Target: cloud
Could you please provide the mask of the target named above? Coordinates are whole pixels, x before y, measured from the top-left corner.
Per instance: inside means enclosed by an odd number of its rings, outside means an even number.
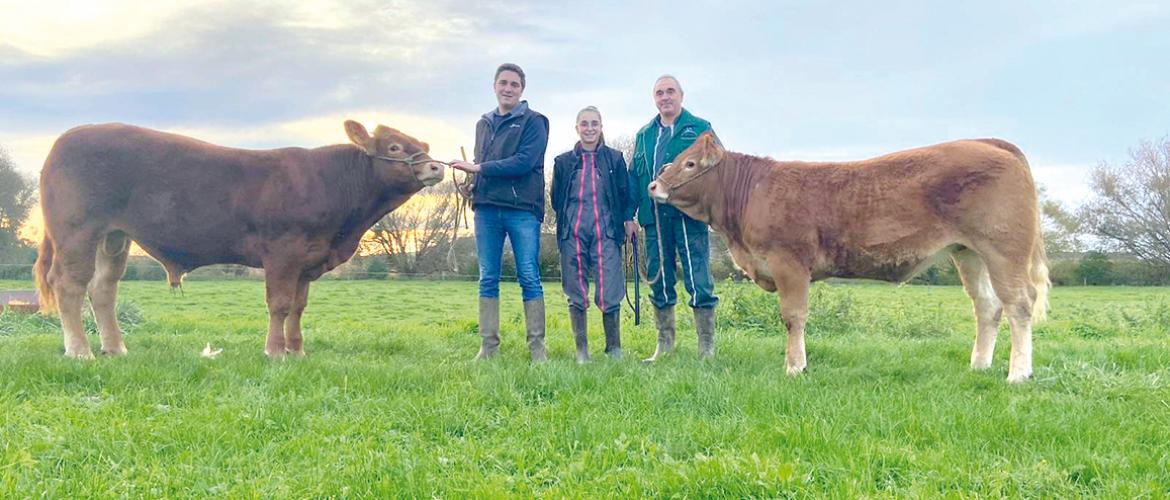
[[[167,28],[179,13],[203,2],[179,1],[157,2],[142,2],[131,0],[106,0],[95,2],[85,0],[37,2],[1,0],[0,11],[5,14],[0,19],[0,41],[36,58],[54,58],[73,52],[84,51],[95,46],[143,37]]]
[[[223,146],[253,149],[264,149],[282,147],[314,147],[349,142],[341,125],[347,118],[361,122],[371,129],[380,124],[390,126],[429,144],[434,158],[444,160],[458,158],[460,144],[471,148],[474,142],[471,128],[455,125],[443,120],[409,114],[391,113],[374,110],[352,110],[284,121],[239,125],[199,126],[185,125],[158,128],[164,131],[188,136]],[[37,174],[58,135],[18,135],[7,135],[0,146],[8,150],[20,170],[30,175]]]
[[[1031,169],[1035,182],[1044,189],[1049,197],[1060,201],[1067,207],[1078,207],[1093,196],[1093,192],[1090,187],[1091,173],[1095,165],[1091,164],[1064,164],[1032,162]]]

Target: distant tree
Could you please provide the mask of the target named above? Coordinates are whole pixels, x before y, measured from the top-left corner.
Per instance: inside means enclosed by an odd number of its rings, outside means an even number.
[[[606,145],[622,153],[628,167],[632,162],[635,145],[635,140],[632,136],[626,135],[619,135],[612,139],[606,139]]]
[[[1105,285],[1111,283],[1112,271],[1113,264],[1107,255],[1101,252],[1093,251],[1085,254],[1080,261],[1077,269],[1077,273],[1083,284],[1092,285]]]
[[[15,163],[4,148],[0,148],[0,255],[4,255],[28,245],[23,241],[19,239],[18,232],[27,219],[28,215],[36,200],[36,181],[18,172]]]
[[[1084,252],[1085,246],[1083,241],[1085,228],[1083,219],[1076,213],[1067,209],[1060,201],[1050,198],[1042,186],[1038,192],[1041,211],[1041,226],[1043,232],[1046,252],[1050,256],[1066,253]]]
[[[443,183],[425,193],[421,193],[385,216],[370,229],[362,243],[367,253],[376,253],[384,256],[389,269],[401,273],[434,273],[448,268],[446,261],[457,213],[457,206],[453,184]]]
[[[1092,187],[1095,197],[1082,207],[1080,214],[1090,232],[1099,238],[1107,247],[1131,254],[1142,260],[1164,267],[1170,267],[1170,137],[1165,137],[1156,143],[1144,141],[1129,152],[1130,159],[1122,165],[1112,165],[1102,162],[1092,173]]]

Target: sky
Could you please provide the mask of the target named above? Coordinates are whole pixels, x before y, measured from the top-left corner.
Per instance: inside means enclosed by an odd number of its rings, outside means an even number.
[[[391,126],[430,144],[433,158],[458,159],[460,146],[473,148],[475,120],[496,105],[491,84],[499,63],[517,62],[528,74],[524,98],[552,123],[546,162],[575,144],[573,123],[577,110],[591,104],[600,108],[607,137],[632,135],[656,114],[650,91],[657,76],[673,73],[685,91],[684,107],[711,122],[727,149],[785,160],[853,160],[955,139],[998,136],[1016,144],[1027,154],[1036,179],[1052,197],[1074,207],[1090,196],[1089,172],[1101,162],[1121,163],[1137,143],[1170,135],[1170,2],[985,0],[980,2],[832,1],[599,1],[570,3],[543,1],[342,1],[254,2],[203,0],[186,2],[0,0],[0,143],[24,173],[36,176],[55,138],[73,126],[90,123],[123,122],[189,135],[211,142],[243,148],[312,147],[345,142],[344,119]]]

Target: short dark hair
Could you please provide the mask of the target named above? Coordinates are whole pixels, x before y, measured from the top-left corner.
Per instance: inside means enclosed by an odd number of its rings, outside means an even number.
[[[513,63],[504,63],[498,67],[495,73],[494,80],[499,78],[500,73],[507,71],[511,71],[516,73],[520,78],[520,83],[522,88],[526,88],[526,80],[524,71],[517,65]]]

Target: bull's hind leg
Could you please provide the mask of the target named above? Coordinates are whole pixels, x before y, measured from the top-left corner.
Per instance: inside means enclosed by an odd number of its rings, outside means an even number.
[[[1003,305],[1003,309],[1007,316],[1011,331],[1011,349],[1008,378],[1008,382],[1013,383],[1023,382],[1032,375],[1032,310],[1037,294],[1037,290],[1029,278],[1029,268],[1030,248],[1016,256],[1011,256],[995,252],[981,252],[987,267],[993,289]]]
[[[299,280],[293,305],[285,322],[284,338],[286,353],[302,356],[304,355],[303,346],[303,340],[301,328],[301,318],[307,303],[310,280],[304,277]]]
[[[59,238],[49,275],[49,280],[57,300],[59,314],[63,331],[65,356],[80,359],[93,359],[93,354],[87,338],[82,319],[82,311],[87,285],[95,273],[95,256],[100,237],[96,230],[88,229],[81,229],[72,231],[55,231],[59,234],[66,233],[66,237]]]
[[[973,302],[976,324],[976,337],[970,360],[971,368],[977,370],[989,368],[991,364],[999,325],[1002,317],[1003,307],[992,286],[989,273],[982,259],[973,251],[968,248],[951,253],[952,258],[958,270],[964,287]]]
[[[96,257],[95,273],[87,286],[91,304],[100,334],[101,344],[101,352],[106,355],[119,356],[127,353],[122,334],[117,322],[116,309],[117,286],[126,269],[130,239],[122,231],[116,231],[107,235],[99,245]]]

